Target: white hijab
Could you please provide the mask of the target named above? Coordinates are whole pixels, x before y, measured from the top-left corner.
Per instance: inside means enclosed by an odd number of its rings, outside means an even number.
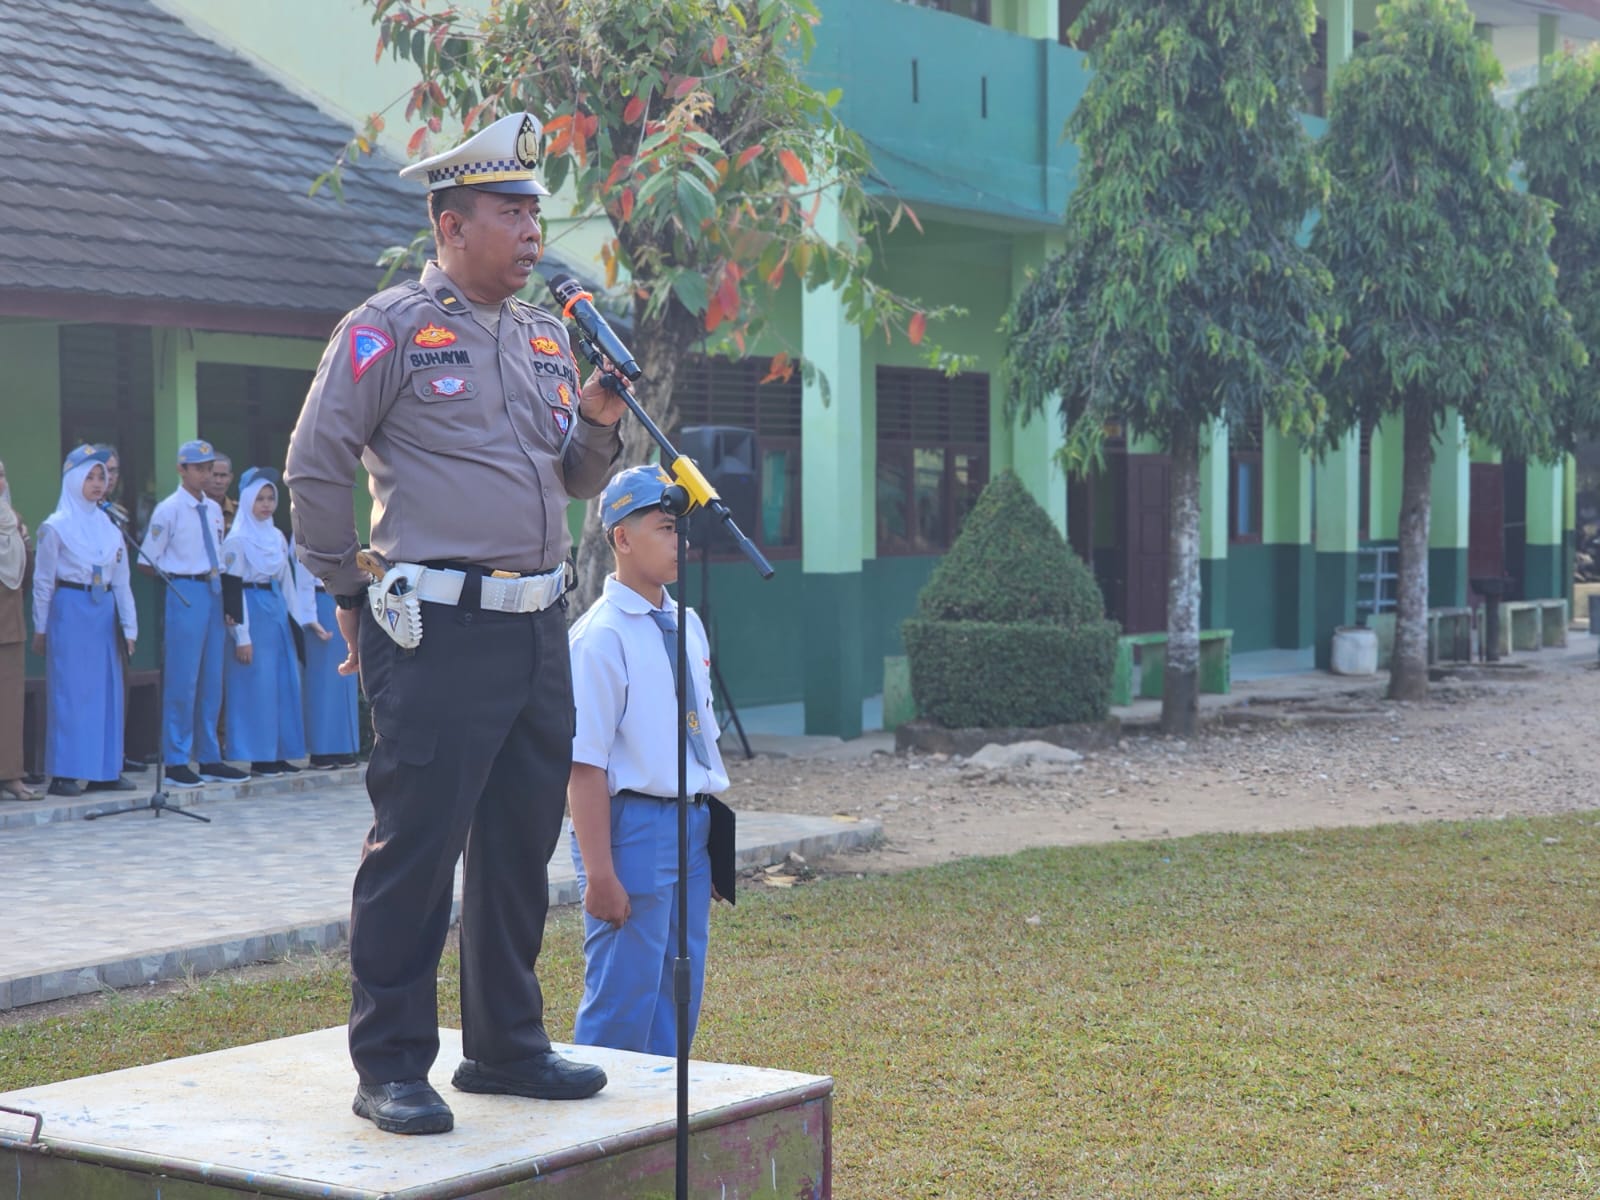
[[[240,489],[239,504],[230,530],[224,542],[224,558],[229,553],[237,554],[241,562],[234,564],[233,574],[243,574],[242,567],[246,563],[257,573],[269,579],[277,577],[286,562],[287,550],[284,538],[271,519],[261,520],[254,515],[253,508],[262,488],[276,486],[270,477],[258,477],[251,480]]]
[[[58,506],[43,525],[54,530],[74,557],[87,566],[103,566],[114,561],[123,544],[121,534],[104,512],[84,497],[83,486],[93,469],[105,465],[97,460],[88,460],[64,472]]]

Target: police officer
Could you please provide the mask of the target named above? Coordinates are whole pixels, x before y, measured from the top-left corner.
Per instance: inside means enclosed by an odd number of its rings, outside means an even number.
[[[325,352],[290,442],[286,475],[298,554],[337,600],[339,624],[372,709],[375,742],[366,778],[375,818],[354,883],[350,938],[353,994],[348,1044],[360,1080],[353,1111],[391,1133],[435,1133],[453,1128],[453,1115],[426,1078],[437,1053],[436,971],[450,919],[453,863],[465,851],[461,934],[463,1061],[452,1078],[456,1089],[566,1100],[592,1095],[606,1083],[600,1067],[570,1062],[550,1048],[534,966],[546,916],[548,863],[560,834],[573,731],[573,703],[561,596],[569,581],[568,498],[598,495],[620,451],[621,401],[592,376],[581,388],[565,328],[556,316],[514,297],[530,280],[542,251],[539,184],[534,169],[541,127],[530,114],[505,117],[457,148],[404,169],[402,177],[426,176],[437,255],[417,280],[381,292],[343,319]],[[372,546],[388,563],[373,615],[358,554],[351,488],[359,464],[366,467],[374,500]]]
[[[216,452],[210,442],[192,439],[178,449],[179,488],[158,504],[152,513],[142,555],[172,579],[166,596],[163,650],[163,748],[167,783],[179,787],[196,787],[203,781],[237,782],[249,776],[221,761],[218,730],[223,691],[224,618],[222,601],[220,548],[224,537],[222,510],[204,491],[211,478]],[[188,767],[191,757],[198,761],[198,773]]]

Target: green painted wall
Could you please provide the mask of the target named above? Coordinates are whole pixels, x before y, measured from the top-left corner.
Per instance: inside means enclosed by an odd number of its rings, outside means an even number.
[[[1268,649],[1276,645],[1278,614],[1281,605],[1288,599],[1280,594],[1276,568],[1279,547],[1262,544],[1236,544],[1231,547],[1227,563],[1228,577],[1228,619],[1225,627],[1233,629],[1233,649],[1237,652]],[[1205,628],[1217,627],[1215,623],[1203,621]]]

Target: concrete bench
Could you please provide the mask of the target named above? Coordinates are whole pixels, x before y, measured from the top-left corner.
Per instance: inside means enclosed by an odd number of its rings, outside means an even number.
[[[1499,604],[1498,654],[1506,655],[1514,651],[1536,651],[1546,647],[1562,647],[1566,646],[1568,619],[1567,600],[1558,598],[1505,601]]]
[[[1426,622],[1427,660],[1429,665],[1441,662],[1471,662],[1473,658],[1476,613],[1471,607],[1444,607],[1427,610]],[[1377,634],[1379,645],[1379,670],[1388,669],[1392,662],[1396,615],[1393,611],[1368,616],[1367,623]]]
[[[1131,704],[1135,691],[1141,698],[1159,698],[1163,695],[1167,634],[1159,632],[1119,636],[1114,666],[1111,702],[1114,707]],[[1200,631],[1199,691],[1226,695],[1231,689],[1231,629]]]

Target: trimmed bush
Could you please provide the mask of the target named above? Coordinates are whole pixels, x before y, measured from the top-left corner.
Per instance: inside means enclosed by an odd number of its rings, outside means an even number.
[[[960,536],[935,569],[919,597],[919,612],[901,626],[911,672],[911,687],[919,715],[948,727],[1036,726],[1100,720],[1107,716],[1118,627],[1105,619],[1101,594],[1087,566],[1071,551],[1052,522],[1013,474],[1006,471],[989,484],[968,516]]]
[[[1108,714],[1112,670],[1118,629],[1114,622],[1101,620],[1076,628],[1035,623],[988,623],[969,621],[939,621],[911,618],[902,627],[911,668],[912,687],[919,713],[949,728],[1035,726],[1101,720]]]

